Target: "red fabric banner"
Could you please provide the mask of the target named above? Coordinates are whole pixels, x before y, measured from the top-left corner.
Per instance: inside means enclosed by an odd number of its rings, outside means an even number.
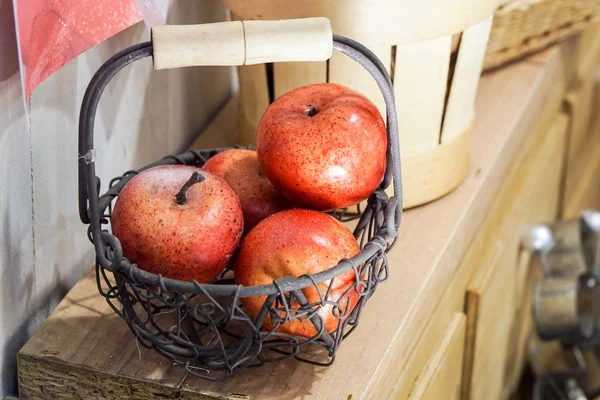
[[[25,92],[26,98],[44,80],[65,64],[88,49],[141,20],[142,14],[135,0],[15,0],[16,17],[18,28],[18,36],[22,65],[26,68],[22,73],[25,77]]]

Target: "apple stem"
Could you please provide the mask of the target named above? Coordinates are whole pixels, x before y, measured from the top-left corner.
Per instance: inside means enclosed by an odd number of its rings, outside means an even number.
[[[194,184],[199,183],[205,180],[205,178],[203,175],[196,171],[191,176],[189,180],[184,184],[180,190],[176,195],[176,201],[178,205],[183,205],[188,201],[187,194],[188,191]]]
[[[313,106],[309,106],[310,107],[306,110],[306,114],[308,117],[312,117],[315,116],[318,112],[318,110]]]

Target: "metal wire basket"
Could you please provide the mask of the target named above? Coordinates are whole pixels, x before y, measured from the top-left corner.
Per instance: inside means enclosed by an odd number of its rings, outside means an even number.
[[[175,280],[146,272],[125,258],[119,240],[108,230],[114,201],[128,181],[140,171],[159,165],[182,164],[200,167],[211,157],[225,149],[194,151],[166,158],[135,171],[129,171],[111,180],[107,191],[100,195],[100,178],[95,175],[95,155],[93,139],[95,113],[103,91],[114,75],[128,64],[153,55],[153,44],[149,42],[133,46],[113,56],[96,72],[87,89],[82,103],[79,127],[79,211],[82,222],[89,225],[88,235],[96,250],[96,270],[98,290],[114,310],[128,325],[140,344],[153,349],[187,370],[191,374],[207,380],[222,381],[239,373],[246,368],[293,357],[300,361],[323,366],[332,364],[340,344],[358,325],[360,314],[380,283],[388,279],[389,269],[386,253],[396,241],[402,213],[402,196],[400,154],[392,84],[386,69],[373,53],[362,45],[348,38],[333,35],[333,49],[342,52],[366,68],[377,82],[386,100],[388,145],[386,173],[380,186],[371,196],[353,232],[362,250],[354,258],[341,260],[337,266],[316,274],[281,278],[268,285],[246,287],[233,284],[232,273],[227,271],[211,284]],[[310,321],[317,333],[313,338],[277,332],[276,327],[293,320]],[[351,270],[355,271],[355,285],[338,299],[333,299],[326,288],[339,276]],[[265,300],[259,315],[253,319],[245,311],[239,299],[264,295]],[[327,333],[318,311],[328,305],[338,322],[336,330]],[[359,295],[358,303],[351,311],[341,306],[353,290]],[[309,303],[303,292],[308,289],[318,291],[320,301]],[[267,330],[262,325],[269,314],[274,328]],[[390,198],[383,189],[393,184],[394,196]]]

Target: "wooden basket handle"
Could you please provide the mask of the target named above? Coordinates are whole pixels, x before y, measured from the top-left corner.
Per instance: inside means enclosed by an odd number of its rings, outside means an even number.
[[[328,18],[313,18],[267,21],[236,21],[197,25],[163,25],[153,27],[151,34],[154,51],[153,56],[155,69],[162,69],[192,66],[232,66],[276,62],[305,61],[325,61],[331,57],[333,44],[331,25]]]

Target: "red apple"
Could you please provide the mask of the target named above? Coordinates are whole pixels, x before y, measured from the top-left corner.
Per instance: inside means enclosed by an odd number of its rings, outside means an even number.
[[[221,177],[194,167],[178,165],[166,165],[148,169],[135,176],[125,185],[117,199],[111,220],[112,230],[121,243],[124,256],[144,270],[170,278],[188,281],[193,279],[203,284],[214,280],[223,270],[231,258],[241,239],[243,228],[243,214],[237,195]]]
[[[270,105],[260,121],[257,138],[257,154],[260,165],[274,186],[295,202],[301,205],[323,211],[356,204],[366,199],[379,185],[385,173],[387,140],[385,124],[377,108],[364,96],[339,84],[324,83],[300,87],[281,96]]]
[[[273,186],[261,170],[257,158],[256,151],[244,149],[232,149],[220,153],[211,158],[204,164],[203,169],[223,177],[238,195],[243,211],[245,232],[249,232],[257,224],[268,216],[291,207],[288,200],[283,197]]]
[[[345,258],[351,258],[359,252],[359,247],[352,233],[342,224],[331,216],[315,211],[299,209],[293,209],[274,214],[261,222],[244,238],[236,259],[235,272],[235,283],[246,286],[269,284],[279,278],[286,276],[298,277],[305,274],[313,274],[329,269]],[[339,301],[342,308],[341,314],[348,314],[357,303],[359,296],[352,287],[355,282],[355,271],[351,270],[334,279],[332,284],[329,280],[318,285],[324,297],[330,284],[332,285],[328,300]],[[317,330],[309,320],[295,319],[278,327],[277,332],[311,337],[317,334]],[[325,328],[329,333],[337,328],[340,319],[333,314],[333,305],[326,305],[317,312],[323,319]],[[262,306],[266,296],[240,299],[251,319],[256,317]],[[319,302],[320,298],[317,290],[313,285],[302,290],[309,303]],[[273,327],[272,318],[268,314],[262,327],[270,331]],[[299,308],[298,301],[293,301],[292,308]]]

